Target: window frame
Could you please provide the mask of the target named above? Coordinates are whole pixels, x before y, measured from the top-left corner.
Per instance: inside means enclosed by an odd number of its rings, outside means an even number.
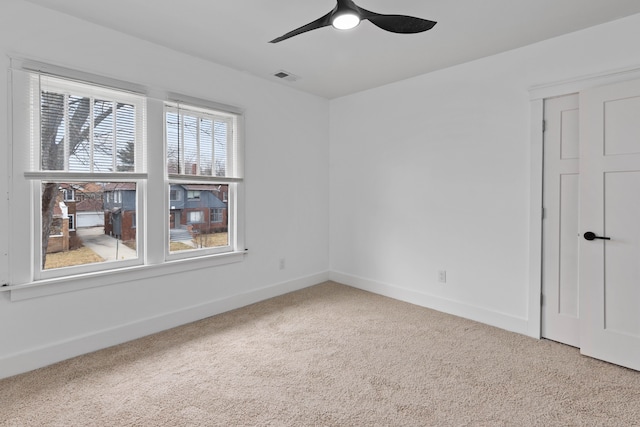
[[[71,188],[66,188],[62,190],[63,192],[63,200],[64,202],[71,201],[76,201],[75,196],[75,189]],[[71,197],[68,197],[69,194],[71,194]]]
[[[243,247],[243,222],[238,212],[242,199],[244,182],[243,177],[243,114],[235,108],[205,101],[190,97],[181,97],[174,94],[171,100],[164,103],[164,119],[170,113],[179,115],[183,112],[196,117],[212,117],[219,118],[231,126],[231,132],[227,129],[225,176],[216,176],[215,168],[211,167],[211,175],[201,174],[199,162],[196,167],[196,174],[186,173],[169,173],[168,158],[168,149],[169,139],[166,121],[164,128],[164,145],[166,181],[165,194],[170,194],[171,185],[192,185],[196,184],[219,185],[228,185],[227,204],[227,245],[223,246],[205,248],[199,247],[191,250],[171,251],[167,244],[165,257],[169,260],[178,260],[209,255],[220,255],[234,251],[234,248]],[[185,203],[192,201],[199,201],[202,197],[201,193],[199,199],[189,198],[190,191],[187,190]],[[183,161],[178,157],[179,170],[185,170]],[[197,224],[205,224],[206,215],[203,211],[203,222]],[[180,129],[177,135],[181,135]]]
[[[24,71],[30,94],[29,123],[30,132],[29,145],[29,165],[24,172],[24,179],[31,181],[32,203],[30,209],[33,219],[31,234],[33,263],[31,267],[32,273],[32,280],[37,281],[60,277],[66,277],[142,265],[144,261],[144,230],[140,235],[136,234],[137,257],[133,259],[89,263],[80,265],[49,269],[42,268],[42,222],[40,213],[41,207],[41,186],[46,182],[72,183],[77,182],[132,182],[136,184],[136,211],[144,205],[145,196],[144,183],[147,177],[145,157],[146,133],[146,100],[144,95],[112,87],[107,87],[88,81],[80,81],[61,76],[29,71]],[[92,162],[88,171],[70,171],[70,156],[65,135],[64,170],[47,170],[42,167],[41,160],[42,155],[41,136],[41,94],[45,91],[63,94],[66,114],[67,99],[72,96],[92,99],[91,106],[95,99],[126,103],[134,106],[134,115],[137,125],[135,129],[136,156],[142,160],[136,164],[133,172],[118,172],[114,161],[114,170],[106,172],[94,171]],[[89,123],[93,133],[93,112],[91,108]],[[93,134],[89,144],[93,151]],[[13,144],[14,151],[18,148]]]
[[[151,95],[144,86],[29,60],[10,58],[10,97],[13,105],[10,110],[9,131],[12,136],[9,147],[12,158],[12,181],[10,191],[10,220],[21,224],[11,231],[9,283],[0,290],[10,292],[11,300],[18,300],[102,286],[228,264],[243,261],[247,251],[244,247],[244,181],[235,179],[228,187],[235,187],[234,204],[229,207],[228,216],[233,212],[234,236],[228,251],[221,253],[195,253],[171,257],[160,242],[168,241],[169,205],[169,177],[166,173],[165,150],[148,150],[142,160],[149,164],[142,172],[97,173],[96,177],[104,181],[136,182],[137,188],[136,227],[138,231],[138,258],[134,264],[119,263],[113,268],[77,268],[54,275],[38,274],[37,261],[33,248],[39,239],[40,215],[24,215],[21,210],[35,212],[35,207],[40,205],[40,180],[52,178],[62,182],[87,181],[86,176],[73,172],[47,171],[34,170],[33,161],[39,162],[39,156],[33,156],[24,149],[16,149],[20,142],[30,139],[31,127],[24,129],[25,120],[30,122],[20,110],[32,102],[33,92],[27,96],[22,86],[15,87],[13,83],[21,78],[15,73],[44,75],[79,81],[84,84],[131,92],[144,98],[147,117],[143,127],[149,139],[164,135],[164,105],[169,102],[184,102],[222,110],[237,115],[237,169],[243,172],[244,136],[244,112],[238,108],[155,89]],[[163,209],[164,215],[146,215],[153,210]],[[24,239],[24,232],[16,229],[30,230],[31,239]],[[179,184],[182,177],[173,177]],[[227,184],[230,180],[218,179]]]
[[[68,219],[69,227],[68,226],[69,231],[76,231],[76,214],[68,213],[67,215]]]

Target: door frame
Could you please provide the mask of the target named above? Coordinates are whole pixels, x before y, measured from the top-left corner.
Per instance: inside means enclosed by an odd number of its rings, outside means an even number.
[[[529,209],[529,268],[528,317],[527,335],[540,339],[541,335],[542,307],[541,303],[542,283],[542,270],[543,248],[542,243],[543,201],[543,150],[544,134],[543,130],[544,106],[544,99],[578,93],[588,88],[636,79],[640,79],[640,67],[632,67],[623,69],[607,71],[548,84],[534,86],[529,88],[530,102],[530,186]]]

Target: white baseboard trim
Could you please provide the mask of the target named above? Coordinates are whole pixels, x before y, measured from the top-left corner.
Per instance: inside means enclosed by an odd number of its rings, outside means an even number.
[[[388,297],[413,304],[464,318],[486,324],[510,331],[529,336],[529,325],[527,320],[507,314],[461,302],[443,298],[426,293],[380,282],[348,274],[333,271],[329,273],[330,280],[353,287]]]
[[[291,292],[312,286],[329,280],[329,272],[327,271],[252,290],[247,292],[165,313],[98,331],[39,347],[6,356],[0,359],[0,379],[5,378],[53,364],[74,357],[109,347],[199,320]]]

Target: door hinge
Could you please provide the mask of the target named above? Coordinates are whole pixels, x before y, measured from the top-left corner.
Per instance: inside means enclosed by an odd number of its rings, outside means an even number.
[[[543,207],[541,213],[541,218],[544,219],[546,218],[546,208]]]
[[[546,130],[546,120],[542,120],[542,132],[545,132]]]
[[[540,305],[543,306],[544,304],[544,296],[541,292],[540,297]]]

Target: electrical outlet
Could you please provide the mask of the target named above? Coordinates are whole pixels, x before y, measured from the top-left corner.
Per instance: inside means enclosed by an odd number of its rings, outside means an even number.
[[[279,268],[280,270],[284,270],[285,268],[285,258],[280,258],[279,263]]]
[[[438,273],[438,282],[442,283],[446,283],[446,270],[439,270]]]

